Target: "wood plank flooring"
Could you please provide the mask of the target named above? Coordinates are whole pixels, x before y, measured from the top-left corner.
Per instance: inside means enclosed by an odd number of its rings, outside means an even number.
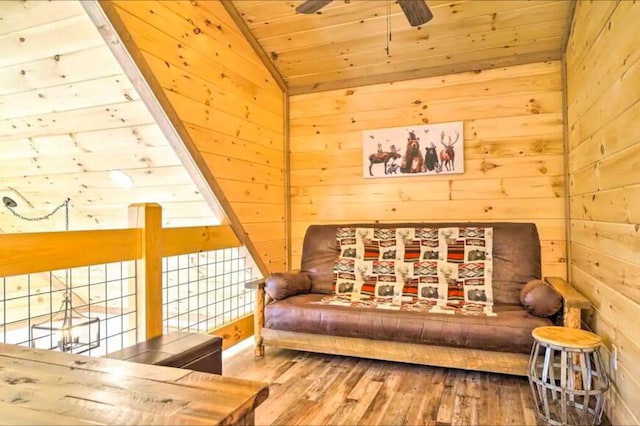
[[[270,382],[270,396],[256,411],[256,424],[264,425],[442,425],[537,425],[527,378],[495,374],[431,367],[267,348],[265,358],[254,359],[251,347],[224,362],[224,374],[253,380]]]

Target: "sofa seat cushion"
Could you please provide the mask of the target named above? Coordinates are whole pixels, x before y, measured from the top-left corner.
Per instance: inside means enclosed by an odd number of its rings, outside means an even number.
[[[494,304],[495,317],[464,316],[435,314],[426,314],[419,312],[375,310],[364,308],[314,304],[309,302],[318,302],[325,295],[311,293],[291,297],[273,302],[266,306],[265,313],[266,320],[265,327],[273,329],[318,334],[365,338],[380,340],[407,342],[506,352],[530,353],[533,342],[531,332],[536,327],[553,325],[549,319],[537,317],[530,314],[519,304]]]

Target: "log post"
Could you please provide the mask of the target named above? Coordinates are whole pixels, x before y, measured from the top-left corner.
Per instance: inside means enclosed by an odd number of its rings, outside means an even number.
[[[254,314],[254,334],[255,338],[254,355],[256,357],[264,357],[264,346],[262,334],[262,329],[264,325],[265,319],[264,313],[265,303],[265,292],[264,288],[260,288],[256,290],[256,298]]]
[[[265,323],[265,317],[264,312],[266,299],[265,284],[265,279],[258,279],[245,284],[245,288],[256,290],[256,296],[254,314],[254,337],[255,341],[254,352],[254,357],[264,357],[264,344],[262,334],[262,330]]]
[[[563,298],[563,324],[565,327],[576,328],[581,328],[581,310],[591,308],[591,302],[581,294],[562,278],[556,277],[545,277],[545,281],[549,283]]]
[[[141,229],[141,258],[137,261],[136,270],[137,328],[138,341],[144,341],[162,335],[162,258],[161,254],[162,244],[161,238],[162,232],[162,210],[160,205],[155,203],[145,203],[129,205],[129,227]]]

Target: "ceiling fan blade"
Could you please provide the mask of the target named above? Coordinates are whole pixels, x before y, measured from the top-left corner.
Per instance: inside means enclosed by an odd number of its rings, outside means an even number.
[[[315,13],[328,4],[333,0],[307,0],[295,8],[296,12],[304,14],[311,14]]]
[[[407,18],[411,26],[416,27],[425,24],[433,18],[433,15],[429,8],[424,0],[397,0],[403,12]]]

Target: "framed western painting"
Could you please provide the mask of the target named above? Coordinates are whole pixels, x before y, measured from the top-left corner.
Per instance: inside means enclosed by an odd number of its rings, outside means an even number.
[[[423,175],[448,174],[464,173],[464,164],[463,157],[464,151],[463,122],[448,122],[435,124],[397,127],[363,131],[363,173],[366,178]]]

